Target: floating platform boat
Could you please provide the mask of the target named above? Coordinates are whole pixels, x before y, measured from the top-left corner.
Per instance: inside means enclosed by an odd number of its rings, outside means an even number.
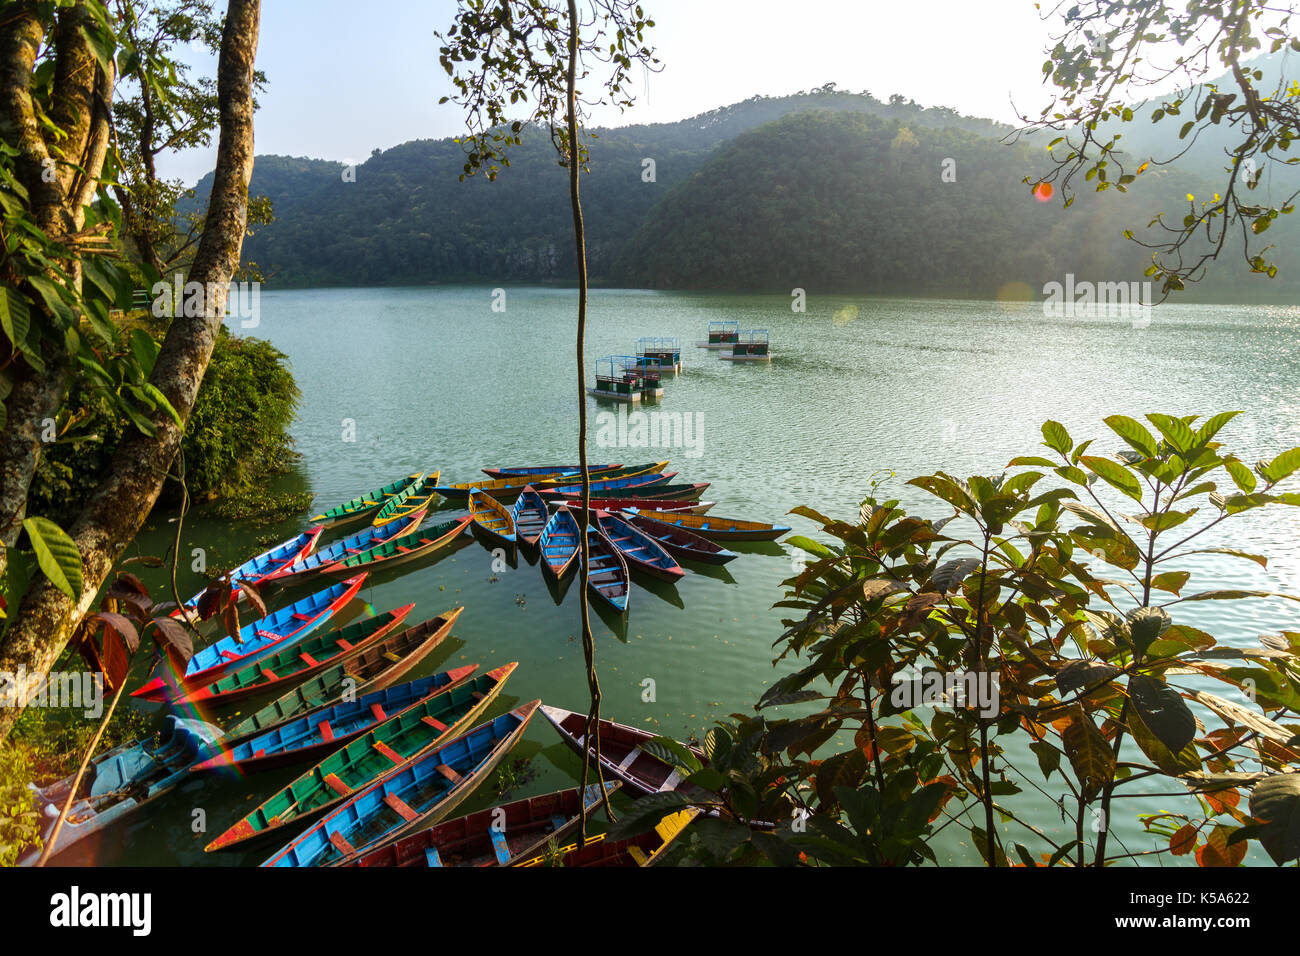
[[[645,360],[652,360],[658,363],[660,369],[676,374],[682,371],[681,347],[679,339],[675,337],[642,337],[637,340],[636,355],[638,362]]]
[[[345,804],[355,794],[441,744],[453,741],[485,712],[516,665],[511,664],[467,681],[463,677],[358,736],[290,783],[209,844],[207,851],[223,850],[273,837],[282,839],[298,828]],[[474,669],[473,665],[447,673],[455,674]]]
[[[303,598],[289,606],[251,623],[241,629],[238,639],[228,636],[194,653],[180,678],[170,673],[153,679],[132,693],[133,697],[159,702],[184,694],[217,680],[236,668],[253,663],[302,639],[325,624],[335,613],[355,597],[366,577],[365,573]],[[164,660],[161,667],[170,672],[170,661]]]
[[[771,362],[771,355],[769,349],[768,330],[748,330],[740,332],[730,351],[721,351],[718,356],[720,359],[737,362]]]
[[[577,829],[584,808],[589,816],[602,802],[602,788],[600,783],[527,798],[450,820],[373,850],[342,865],[366,867],[390,867],[419,868],[509,866],[537,855],[552,841],[560,841]],[[609,781],[604,788],[612,793],[621,786],[621,781]]]
[[[725,518],[712,515],[699,515],[677,512],[653,512],[637,509],[636,513],[669,525],[682,528],[713,540],[746,541],[765,541],[778,539],[792,529],[788,526],[740,519]]]
[[[394,685],[416,666],[451,633],[454,623],[465,609],[460,606],[389,636],[380,643],[332,667],[263,707],[228,730],[223,745],[228,748],[249,737],[264,733],[286,722],[340,702],[344,690],[353,699]]]
[[[80,783],[79,792],[53,845],[52,855],[65,850],[176,788],[187,778],[191,766],[209,756],[222,736],[221,730],[212,724],[167,714],[159,740],[147,737],[123,744],[94,759]],[[46,843],[69,795],[75,774],[42,788],[28,784],[42,809],[42,843]],[[43,851],[32,846],[19,856],[17,866],[31,866],[38,861]]]
[[[262,864],[266,867],[292,867],[336,865],[391,840],[440,821],[481,785],[520,739],[541,701],[535,700],[507,714],[484,723],[444,745],[425,752],[356,793]]]
[[[309,519],[310,523],[323,530],[329,530],[361,519],[378,511],[392,498],[423,478],[425,473],[421,472],[396,481],[354,499]]]
[[[639,403],[643,400],[644,377],[637,363],[635,356],[611,356],[597,359],[594,386],[587,389],[587,395],[600,399],[625,403]]]
[[[736,341],[739,334],[739,323],[735,321],[718,321],[708,323],[707,340],[695,342],[696,347],[710,349],[725,349],[730,350]]]

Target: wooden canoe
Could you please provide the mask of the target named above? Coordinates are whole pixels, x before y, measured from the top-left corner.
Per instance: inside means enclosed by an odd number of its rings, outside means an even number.
[[[355,794],[261,865],[268,867],[298,867],[337,864],[386,842],[440,821],[482,784],[519,740],[541,701],[536,700],[476,727],[461,736],[410,760]]]
[[[715,506],[716,502],[680,501],[665,499],[609,497],[603,494],[592,498],[601,509],[612,511],[622,511],[630,509],[689,512],[703,514]],[[552,499],[547,503],[552,507],[558,507],[561,503],[572,510],[581,507],[580,496],[558,499]]]
[[[423,519],[424,513],[420,512],[402,521],[396,521],[380,527],[369,526],[354,534],[343,538],[319,549],[301,560],[265,578],[263,583],[275,583],[285,586],[296,586],[312,579],[342,561],[370,550],[393,538],[415,531]]]
[[[491,542],[513,547],[516,541],[514,525],[511,511],[487,492],[474,488],[470,493],[468,502],[471,516],[475,530],[486,536]]]
[[[308,596],[243,627],[237,639],[227,636],[194,653],[183,675],[173,674],[169,658],[162,663],[164,675],[153,679],[132,693],[133,697],[159,702],[187,693],[219,679],[232,670],[253,663],[296,643],[324,625],[334,614],[354,598],[367,577],[363,573]]]
[[[324,528],[319,526],[302,533],[246,561],[230,573],[232,588],[231,596],[237,601],[245,599],[239,584],[245,582],[256,585],[266,578],[307,557],[316,547]],[[173,618],[196,614],[200,598],[207,591],[206,587],[170,613]]]
[[[601,804],[602,786],[593,783],[584,790],[580,787],[527,798],[443,822],[407,837],[388,843],[342,865],[366,867],[395,867],[414,868],[508,866],[535,856],[552,840],[562,840],[578,827],[584,806],[588,816]],[[621,786],[621,781],[609,781],[604,788],[612,792]]]
[[[591,493],[605,492],[618,496],[641,496],[653,487],[668,483],[677,472],[643,474],[624,478],[593,480],[590,484]],[[582,493],[581,484],[557,484],[550,482],[536,484],[537,491],[545,498],[580,498]]]
[[[234,766],[244,774],[266,771],[321,758],[400,713],[470,679],[474,667],[462,667],[368,693],[358,698],[352,695],[332,705],[314,710],[296,719],[284,722],[260,734],[223,746],[220,753],[192,769],[199,773]]]
[[[308,678],[377,644],[402,623],[414,607],[413,603],[353,623],[342,628],[315,635],[246,667],[234,671],[219,680],[196,689],[178,699],[171,700],[173,705],[206,701],[209,706],[224,706],[251,696],[278,691]]]
[[[335,528],[373,514],[383,507],[390,499],[424,477],[425,473],[421,472],[396,481],[353,499],[310,519],[310,523],[324,530]]]
[[[206,851],[223,850],[273,837],[281,840],[296,829],[342,805],[352,796],[421,755],[458,737],[483,715],[516,665],[510,664],[467,681],[464,677],[356,737],[266,800],[210,844]],[[448,673],[455,674],[476,668],[472,666]]]
[[[658,735],[603,719],[598,722],[597,734],[600,742],[600,759],[604,774],[622,781],[630,794],[640,795],[677,790],[687,794],[688,798],[710,797],[705,791],[685,785],[677,769],[641,747]],[[583,754],[587,715],[545,705],[541,709],[543,715],[554,727],[566,745],[579,754]],[[700,748],[690,747],[692,752],[707,766],[707,758]],[[590,752],[594,760],[594,747]]]
[[[544,476],[521,476],[483,481],[474,481],[457,484],[442,485],[436,489],[439,494],[451,501],[467,502],[471,490],[477,489],[486,493],[503,503],[512,503],[529,484],[540,485],[548,478],[562,478],[567,481],[567,477],[556,475]]]
[[[588,545],[590,566],[587,577],[589,595],[604,603],[621,615],[627,613],[630,583],[629,571],[622,554],[602,532],[593,528],[588,532]]]
[[[595,510],[596,525],[609,541],[619,550],[629,567],[674,583],[684,577],[685,572],[672,556],[649,534],[633,525],[623,517],[603,511]]]
[[[480,469],[492,479],[501,479],[517,477],[531,478],[546,475],[574,475],[580,473],[580,465],[556,465],[552,466],[532,466],[489,468]],[[617,470],[623,468],[622,464],[588,465],[589,474],[593,475]]]
[[[525,487],[511,510],[511,515],[517,540],[531,548],[537,546],[539,539],[549,520],[550,516],[546,502],[530,485]]]
[[[557,860],[546,853],[515,864],[520,867],[540,867],[553,866],[577,868],[592,867],[642,867],[654,865],[677,838],[699,814],[699,809],[691,807],[665,817],[650,831],[625,840],[610,841],[602,834],[592,836],[582,845],[575,844],[560,848]]]
[[[567,508],[560,507],[549,519],[539,539],[539,549],[542,559],[543,571],[551,576],[557,582],[563,579],[575,566],[579,545],[578,539],[579,527],[576,520]]]
[[[94,759],[80,783],[78,793],[55,842],[53,853],[57,854],[176,788],[187,778],[189,767],[211,754],[222,735],[220,729],[208,723],[167,714],[160,738],[156,742],[152,735],[125,743]],[[70,776],[42,788],[30,785],[42,814],[42,844],[48,842],[55,822],[62,811],[76,776]],[[30,846],[17,859],[17,866],[31,866],[39,859],[42,849]]]
[[[381,527],[396,521],[401,521],[413,515],[426,513],[433,505],[437,496],[435,489],[441,476],[439,470],[433,470],[392,498],[376,513],[372,521],[372,526]]]
[[[339,702],[344,692],[359,696],[392,686],[419,663],[451,633],[454,623],[464,610],[462,606],[386,637],[382,642],[332,667],[263,707],[228,730],[223,744],[228,747],[251,736],[263,733],[287,721]]]
[[[776,540],[791,530],[790,526],[770,524],[763,522],[685,513],[646,512],[638,509],[638,513],[670,525],[688,530],[713,540],[750,541]]]
[[[441,523],[390,539],[375,547],[361,553],[348,557],[325,569],[323,573],[333,576],[350,574],[361,568],[372,570],[376,568],[384,570],[425,558],[448,546],[460,536],[472,520],[468,517]]]
[[[662,547],[679,560],[692,560],[717,565],[722,565],[737,557],[737,553],[724,548],[709,539],[681,527],[665,523],[642,513],[637,513],[633,510],[626,515],[630,523],[655,539]]]

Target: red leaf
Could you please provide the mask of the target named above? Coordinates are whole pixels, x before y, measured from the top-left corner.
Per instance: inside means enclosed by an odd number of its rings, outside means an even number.
[[[167,617],[155,617],[150,622],[155,642],[162,652],[167,655],[177,673],[184,673],[185,668],[193,654],[193,646],[189,633],[179,622]],[[179,660],[180,667],[176,667]]]
[[[1189,824],[1185,824],[1170,837],[1170,847],[1172,855],[1177,856],[1184,855],[1191,852],[1195,848],[1196,828]]]

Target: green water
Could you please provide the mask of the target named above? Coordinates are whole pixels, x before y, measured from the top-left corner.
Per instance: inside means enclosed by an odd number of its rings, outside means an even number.
[[[970,301],[810,297],[807,314],[793,314],[788,297],[711,296],[612,290],[592,294],[587,369],[603,354],[632,352],[639,335],[676,335],[683,343],[684,374],[668,381],[659,409],[696,415],[699,449],[597,448],[594,418],[592,459],[630,463],[670,458],[684,481],[708,481],[716,515],[786,522],[808,534],[808,522],[781,516],[798,503],[852,519],[873,475],[896,472],[887,490],[933,517],[945,512],[938,502],[903,486],[902,479],[940,469],[956,474],[995,473],[1015,454],[1035,454],[1042,420],[1060,419],[1077,439],[1103,435],[1105,414],[1252,412],[1222,434],[1246,458],[1268,456],[1300,443],[1300,307],[1161,306],[1146,329],[1122,320],[1048,320],[1037,310]],[[304,398],[294,433],[303,460],[285,486],[310,488],[319,511],[410,472],[437,467],[448,481],[470,481],[484,466],[573,460],[577,401],[573,370],[573,291],[509,287],[503,312],[494,312],[491,288],[469,288],[264,292],[259,327],[239,331],[267,338],[289,355]],[[690,574],[676,586],[634,584],[625,635],[593,617],[607,717],[685,738],[732,711],[747,710],[774,678],[770,646],[780,631],[780,582],[792,572],[787,546],[753,545],[723,570]],[[521,556],[514,567],[494,570],[492,553],[472,541],[438,561],[375,577],[362,595],[376,611],[416,601],[412,622],[465,604],[454,637],[415,674],[467,663],[521,663],[493,714],[534,698],[572,709],[585,709],[586,693],[578,626],[578,588],[571,586],[557,608],[537,567]],[[298,773],[302,768],[241,779],[209,777],[66,855],[65,861],[135,864],[251,864],[275,847],[242,855],[205,856],[201,846]],[[1235,543],[1272,556],[1266,571],[1247,561],[1210,559],[1196,566],[1195,584],[1300,591],[1300,510],[1281,509],[1235,522]],[[228,566],[297,531],[297,524],[257,529],[190,520],[183,531],[184,555],[203,547],[212,565]],[[1238,644],[1296,621],[1282,601],[1188,608],[1183,619]],[[528,758],[532,776],[511,798],[570,786],[579,763],[539,716],[514,756]],[[775,358],[770,365],[736,366],[694,346],[711,320],[769,329]],[[1130,851],[1150,848],[1132,800],[1111,827]],[[952,828],[940,839],[940,858],[966,863],[978,859]],[[160,520],[140,541],[141,551],[162,554],[175,530]],[[1030,816],[1037,825],[1059,833],[1059,814],[1042,799]],[[467,811],[494,803],[491,784],[464,807]],[[201,582],[186,570],[179,585],[186,596]],[[1142,810],[1178,809],[1174,800],[1153,799]],[[192,832],[197,809],[206,815],[206,834]]]

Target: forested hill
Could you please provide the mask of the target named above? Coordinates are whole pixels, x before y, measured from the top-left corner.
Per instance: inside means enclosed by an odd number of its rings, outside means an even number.
[[[1176,210],[1184,193],[1209,190],[1209,182],[1168,168],[1154,171],[1128,196],[1086,194],[1069,210],[1032,201],[1020,177],[1046,170],[1038,147],[1000,143],[1009,127],[892,97],[888,102],[827,87],[787,97],[758,97],[679,122],[598,130],[583,187],[591,275],[599,282],[662,287],[735,288],[815,286],[860,290],[933,290],[989,295],[1006,282],[1040,285],[1069,273],[1109,281],[1138,278],[1147,258],[1120,237],[1123,228],[1141,226],[1160,208]],[[465,156],[453,139],[413,141],[373,155],[351,173],[338,163],[274,156],[257,157],[250,192],[271,198],[276,220],[245,240],[244,260],[256,262],[272,286],[418,284],[461,281],[524,282],[572,279],[574,264],[566,176],[544,131],[527,131],[509,166],[492,183],[481,176],[459,180]]]

